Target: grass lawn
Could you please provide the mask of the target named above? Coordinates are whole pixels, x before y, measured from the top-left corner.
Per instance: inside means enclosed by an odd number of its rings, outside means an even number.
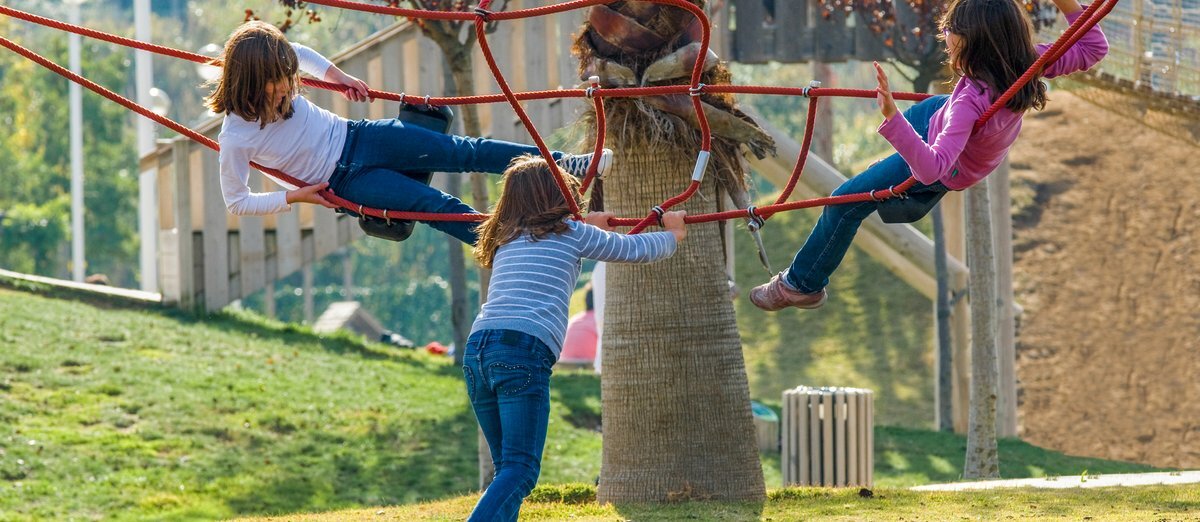
[[[0,496],[0,520],[207,520],[244,516],[365,509],[404,517],[461,518],[470,508],[477,482],[475,424],[462,389],[461,374],[447,358],[389,348],[341,335],[318,337],[305,329],[242,313],[196,316],[158,307],[132,304],[0,279]],[[662,507],[601,507],[591,503],[535,502],[529,513],[554,520],[572,512],[604,518],[672,518],[728,510],[730,519],[753,515],[790,517],[793,509],[824,509],[875,517],[857,509],[913,510],[928,496],[888,488],[956,480],[962,466],[963,438],[909,428],[876,428],[876,499],[863,500],[846,493],[823,490],[775,493],[772,501],[761,507],[690,504]],[[554,376],[552,415],[541,484],[593,483],[599,472],[599,380],[589,373],[565,372]],[[1070,457],[1012,440],[1001,441],[1002,474],[1007,478],[1151,470],[1144,466]],[[1128,499],[1139,506],[1152,502],[1195,504],[1195,494],[1182,491]],[[590,485],[541,489],[537,498],[591,498]],[[769,485],[779,486],[778,457],[763,459]],[[982,493],[962,496],[969,505],[987,506],[999,502]]]

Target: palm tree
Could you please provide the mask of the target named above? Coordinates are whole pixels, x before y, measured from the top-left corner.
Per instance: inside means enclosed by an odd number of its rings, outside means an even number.
[[[650,265],[610,265],[607,274],[607,297],[602,358],[603,460],[598,496],[601,502],[683,500],[688,498],[763,500],[764,483],[755,443],[747,380],[734,311],[729,296],[720,223],[690,225],[689,237],[671,259]],[[615,165],[604,181],[604,206],[621,216],[639,216],[687,187],[700,142],[688,95],[608,100],[605,107],[609,133],[605,141],[615,152]],[[675,7],[633,1],[594,6],[574,46],[583,76],[599,75],[604,86],[685,84],[698,50],[699,23],[688,11]],[[714,132],[713,157],[700,191],[678,208],[694,214],[718,211],[726,193],[742,205],[746,204],[742,143],[761,156],[775,146],[753,121],[734,108],[732,96],[704,94],[702,98]],[[728,83],[731,74],[711,56],[703,80],[706,84]]]

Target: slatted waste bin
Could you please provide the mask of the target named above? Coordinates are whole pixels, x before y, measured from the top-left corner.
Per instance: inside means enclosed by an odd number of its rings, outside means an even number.
[[[873,392],[866,389],[800,386],[783,392],[781,458],[784,485],[847,487],[873,487]]]

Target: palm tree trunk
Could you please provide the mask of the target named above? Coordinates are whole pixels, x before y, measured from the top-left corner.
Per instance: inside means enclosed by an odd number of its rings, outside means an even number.
[[[607,296],[602,357],[603,457],[598,497],[599,502],[656,501],[695,499],[763,500],[764,486],[749,403],[748,384],[734,312],[729,297],[718,223],[690,225],[688,237],[673,257],[652,265],[609,264],[607,275]],[[671,152],[660,145],[622,143],[609,141],[616,154],[614,168],[606,178],[606,208],[622,216],[645,215],[648,209],[684,189],[695,160],[690,152]],[[709,178],[698,193],[678,208],[693,214],[716,211],[720,199],[714,182]]]

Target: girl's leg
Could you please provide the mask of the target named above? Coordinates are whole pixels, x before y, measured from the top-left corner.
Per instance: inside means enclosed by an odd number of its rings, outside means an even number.
[[[337,195],[364,206],[399,211],[443,213],[449,214],[474,213],[474,209],[457,198],[413,179],[401,173],[381,168],[352,169],[332,188]],[[452,236],[471,246],[478,239],[475,230],[478,222],[444,221],[426,221],[429,226]]]
[[[463,363],[463,374],[469,398],[475,415],[489,447],[494,469],[499,469],[502,458],[502,433],[497,398],[494,392],[487,384],[484,375],[481,358],[481,352],[486,347],[482,345],[483,332],[478,332],[469,338],[464,352]]]
[[[862,202],[826,206],[804,245],[796,255],[785,276],[787,284],[805,293],[821,291],[828,283],[828,278],[841,263],[860,225],[877,207],[875,202]],[[833,196],[883,190],[903,182],[910,176],[909,168],[899,154],[894,154],[871,166],[862,173],[848,180],[833,192]]]
[[[792,287],[805,293],[817,292],[827,286],[829,277],[842,261],[862,221],[878,208],[875,202],[863,202],[850,204],[826,206],[812,232],[796,256],[787,272],[785,280]],[[901,183],[909,178],[912,172],[899,154],[893,154],[841,185],[832,195],[838,195],[883,190]],[[928,141],[927,135],[930,119],[947,102],[948,96],[938,95],[915,104],[905,111],[904,115],[921,137]],[[910,191],[925,190],[924,186],[918,184]]]
[[[546,437],[550,404],[549,383],[553,356],[545,345],[526,334],[504,330],[494,330],[487,333],[500,338],[497,343],[488,343],[489,348],[481,355],[484,378],[496,396],[501,433],[500,454],[495,478],[478,502],[469,520],[487,520],[516,521],[523,501],[536,484],[540,471],[540,464]],[[503,338],[515,335],[515,340]]]
[[[524,154],[539,155],[539,149],[534,146],[484,138],[455,136],[434,132],[415,125],[407,125],[396,119],[367,121],[358,130],[351,163],[362,168],[372,167],[411,172],[474,172],[503,173],[513,158]],[[563,153],[551,151],[555,161],[560,159]]]

